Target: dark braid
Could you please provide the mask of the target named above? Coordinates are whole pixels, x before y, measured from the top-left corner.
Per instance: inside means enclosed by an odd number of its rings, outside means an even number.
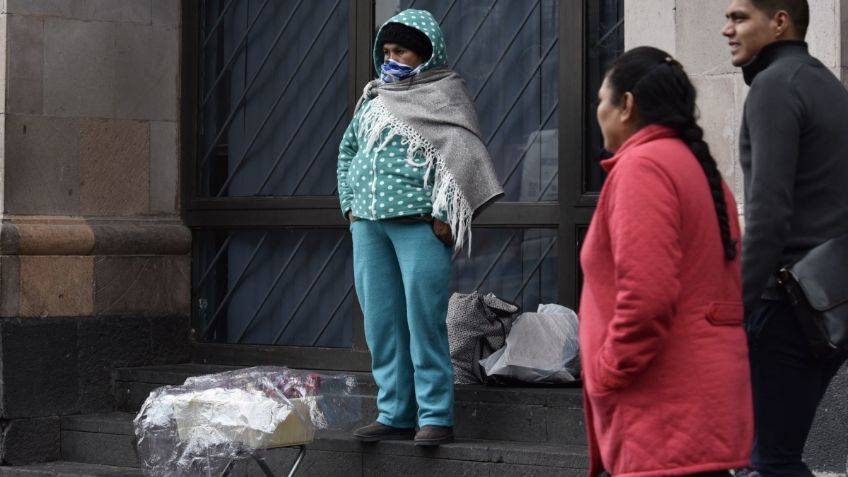
[[[699,162],[706,175],[717,215],[725,259],[729,261],[737,257],[737,242],[731,238],[730,227],[721,174],[707,144],[703,139],[703,130],[697,125],[696,91],[681,65],[662,50],[650,47],[639,47],[629,51],[614,61],[607,73],[606,77],[613,93],[614,102],[619,101],[626,91],[634,96],[639,116],[643,124],[658,124],[672,128],[690,149]]]
[[[681,138],[688,146],[698,160],[706,175],[717,214],[724,253],[726,260],[733,260],[737,255],[737,242],[731,239],[729,219],[721,175],[716,162],[710,153],[708,144],[703,139],[703,131],[694,121],[682,129],[678,129]]]

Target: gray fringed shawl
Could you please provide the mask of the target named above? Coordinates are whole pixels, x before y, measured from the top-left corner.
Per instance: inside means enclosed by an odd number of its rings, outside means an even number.
[[[504,194],[480,132],[476,110],[462,78],[448,67],[437,67],[400,82],[387,84],[378,79],[367,84],[357,107],[367,98],[372,100],[370,106],[361,119],[360,129],[368,139],[365,151],[384,147],[398,135],[407,147],[407,163],[417,167],[426,167],[425,184],[433,173],[432,207],[434,215],[445,213],[454,236],[456,250],[461,249],[467,237],[470,249],[472,218]],[[388,134],[380,140],[385,130]]]

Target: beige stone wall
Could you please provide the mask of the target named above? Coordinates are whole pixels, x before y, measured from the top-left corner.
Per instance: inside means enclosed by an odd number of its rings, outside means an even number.
[[[743,188],[741,171],[738,162],[738,130],[747,88],[738,69],[731,65],[726,40],[719,34],[724,24],[724,12],[730,0],[625,0],[625,43],[627,48],[643,45],[652,45],[663,49],[674,55],[684,66],[698,89],[699,98],[700,122],[705,131],[706,138],[725,178],[733,190],[742,211]],[[848,82],[848,33],[842,34],[848,30],[848,0],[811,0],[811,21],[808,38],[811,53]]]
[[[0,102],[0,210],[3,214],[0,245],[0,316],[75,316],[97,314],[187,314],[190,289],[189,253],[190,235],[179,219],[179,78],[180,0],[0,0],[0,66],[0,83],[5,94]]]

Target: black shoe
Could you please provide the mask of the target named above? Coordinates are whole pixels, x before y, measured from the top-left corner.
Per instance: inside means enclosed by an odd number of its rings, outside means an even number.
[[[437,446],[450,443],[454,441],[454,437],[452,427],[425,425],[415,434],[414,442],[416,446]]]
[[[376,442],[384,440],[412,440],[415,434],[414,428],[398,428],[386,425],[376,421],[373,423],[355,430],[353,434],[354,439],[363,442]]]

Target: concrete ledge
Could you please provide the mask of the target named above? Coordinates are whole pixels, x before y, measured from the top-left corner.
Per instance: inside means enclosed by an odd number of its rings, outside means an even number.
[[[19,239],[19,255],[89,255],[94,245],[94,235],[92,229],[82,222],[81,224],[24,224],[16,226]]]
[[[0,249],[3,255],[183,255],[190,252],[191,238],[191,231],[179,222],[174,221],[100,220],[89,220],[71,217],[13,217],[6,217],[0,227]]]
[[[190,306],[190,267],[191,231],[176,219],[96,219],[68,216],[5,216],[0,224],[0,317],[88,316],[113,314],[136,315],[188,314]]]
[[[95,243],[92,253],[99,255],[140,255],[144,254],[167,255],[180,255],[189,254],[191,247],[191,231],[182,224],[168,223],[138,224],[102,223],[89,223],[95,237]]]

